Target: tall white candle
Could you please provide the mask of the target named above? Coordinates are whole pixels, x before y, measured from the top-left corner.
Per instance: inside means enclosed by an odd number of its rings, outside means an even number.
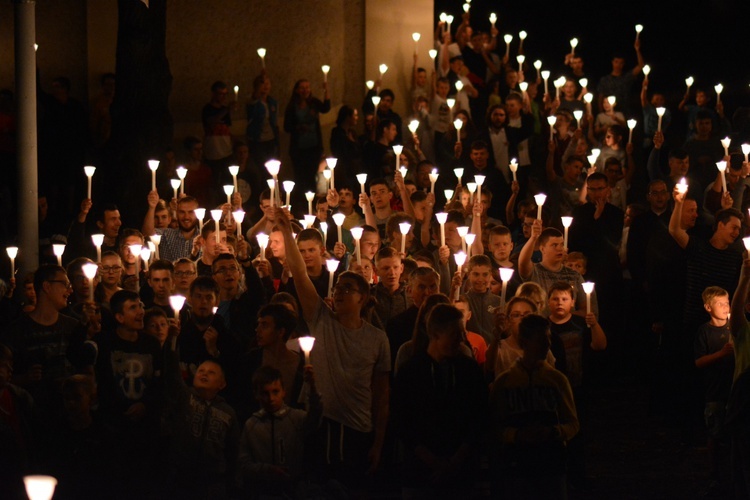
[[[591,312],[591,293],[593,292],[595,283],[591,282],[583,282],[582,286],[586,295],[586,310],[587,314]]]
[[[85,166],[84,169],[85,174],[87,177],[87,199],[92,199],[92,180],[96,167],[92,166]]]
[[[445,245],[445,226],[447,219],[448,214],[444,212],[440,212],[435,214],[437,220],[440,226],[441,247]]]

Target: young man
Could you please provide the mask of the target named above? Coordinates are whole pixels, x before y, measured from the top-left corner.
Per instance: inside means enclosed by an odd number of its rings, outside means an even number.
[[[184,257],[197,256],[193,249],[193,243],[198,233],[199,223],[194,211],[199,207],[198,201],[190,196],[182,196],[177,202],[177,214],[178,229],[169,228],[161,229],[155,228],[153,223],[155,211],[159,201],[158,191],[151,191],[148,195],[148,209],[142,227],[143,234],[149,235],[158,234],[162,236],[159,246],[160,257],[165,260],[174,261]]]
[[[145,305],[147,308],[154,307],[161,309],[171,318],[175,312],[171,307],[169,298],[173,294],[174,284],[174,266],[170,261],[164,260],[158,260],[153,262],[149,270],[147,282],[153,291],[153,300]]]
[[[123,230],[120,240],[119,254],[123,265],[120,284],[123,288],[134,291],[140,288],[143,274],[143,266],[138,267],[142,275],[136,275],[137,268],[136,263],[140,257],[133,254],[130,248],[131,245],[144,245],[144,239],[142,234],[138,230],[129,228]]]
[[[187,258],[180,258],[174,264],[174,288],[175,294],[186,296],[188,295],[191,283],[197,277],[196,264],[191,260]]]
[[[369,297],[369,286],[362,276],[349,272],[340,275],[333,292],[334,311],[326,306],[307,273],[306,263],[300,250],[295,243],[289,222],[282,220],[279,224],[284,234],[290,270],[295,277],[298,297],[303,315],[316,339],[316,345],[312,352],[312,364],[319,367],[319,388],[326,402],[324,430],[327,442],[340,444],[330,448],[330,472],[347,483],[357,482],[361,487],[365,472],[372,473],[378,468],[388,415],[388,394],[390,363],[390,355],[386,334],[361,319],[362,309]]]
[[[565,445],[578,432],[579,426],[573,394],[568,381],[564,375],[545,362],[550,348],[550,333],[548,321],[541,316],[530,315],[521,320],[519,327],[519,341],[524,355],[508,370],[501,374],[494,383],[490,397],[490,409],[497,452],[495,456],[493,469],[498,472],[493,486],[494,494],[506,498],[535,498],[560,499],[567,498],[565,475]]]
[[[196,263],[197,272],[198,276],[212,276],[212,265],[214,260],[222,253],[229,253],[229,249],[227,245],[227,234],[226,229],[223,223],[219,222],[219,242],[216,241],[216,221],[212,220],[204,224],[199,238],[201,254]],[[197,256],[197,248],[193,247],[193,257]]]
[[[500,306],[500,297],[490,292],[491,270],[492,265],[488,256],[479,254],[471,257],[467,265],[467,270],[469,289],[464,296],[470,305],[472,314],[468,324],[469,329],[481,335],[488,344],[493,340],[494,320],[493,311]]]
[[[492,168],[489,163],[489,147],[487,143],[478,139],[471,144],[470,159],[472,164],[465,167],[463,179],[473,180],[475,175],[484,175],[486,184],[493,192],[492,203],[487,212],[487,216],[497,219],[501,219],[504,213],[506,205],[511,194],[510,185],[508,181],[503,177],[503,173],[497,168]]]
[[[346,217],[342,226],[344,229],[349,230],[355,227],[362,225],[363,221],[363,217],[355,210],[358,200],[351,188],[349,186],[339,187],[338,193],[334,190],[329,190],[327,198],[328,204],[330,209],[344,214]]]
[[[400,253],[392,247],[384,247],[377,253],[375,261],[376,271],[379,278],[378,283],[372,287],[370,293],[377,301],[372,313],[370,323],[384,331],[391,318],[406,310],[408,305],[406,286],[402,285],[401,279],[404,267]]]
[[[394,420],[406,451],[403,493],[426,498],[448,497],[461,498],[467,496],[474,482],[473,470],[475,466],[473,460],[483,435],[487,400],[487,387],[477,363],[461,351],[465,331],[462,312],[449,304],[437,304],[427,316],[428,345],[426,351],[417,353],[400,368],[394,384]]]
[[[495,226],[489,230],[489,235],[488,248],[484,253],[490,258],[492,269],[504,268],[515,269],[508,286],[507,293],[508,298],[514,296],[517,288],[521,285],[522,281],[514,263],[510,257],[513,252],[514,246],[509,228],[502,226]]]
[[[582,286],[583,280],[580,274],[571,269],[567,268],[564,264],[566,253],[564,246],[563,235],[556,228],[549,228],[542,230],[542,221],[537,218],[533,223],[530,237],[519,254],[518,269],[520,277],[525,281],[532,281],[540,285],[546,294],[553,283],[561,281],[571,284],[576,290],[576,314],[581,315],[585,314],[586,308],[586,296]],[[542,258],[540,263],[533,263],[531,257],[538,242]],[[596,296],[596,290],[591,294],[591,306],[593,314],[598,314],[598,306]],[[539,313],[545,314],[546,310]]]
[[[328,293],[329,277],[329,273],[325,266],[324,249],[321,233],[315,229],[305,229],[298,234],[294,245],[302,255],[305,266],[305,273],[312,282],[316,290],[320,297],[327,297]],[[297,296],[297,277],[289,266],[293,276],[287,283],[280,287],[280,291],[285,291],[293,295]],[[287,263],[291,252],[286,238],[284,244],[286,248]]]
[[[239,459],[240,475],[247,489],[257,494],[275,497],[294,497],[299,495],[303,486],[301,482],[309,471],[309,463],[306,459],[305,445],[319,426],[322,412],[321,397],[317,390],[311,364],[305,368],[305,379],[310,388],[308,399],[309,407],[307,411],[290,407],[286,402],[286,391],[281,371],[269,366],[260,367],[252,378],[255,399],[261,408],[246,421],[240,443]]]
[[[77,217],[73,222],[68,233],[66,251],[63,259],[68,261],[68,256],[86,256],[92,259],[96,257],[96,249],[86,229],[86,220],[92,205],[91,200],[84,200],[81,204],[81,209]],[[95,213],[95,220],[98,233],[104,234],[102,252],[119,250],[119,231],[122,224],[119,210],[115,204],[103,204]]]
[[[367,225],[377,228],[380,236],[383,240],[387,239],[385,228],[388,219],[394,211],[391,208],[391,201],[393,194],[387,183],[384,179],[374,179],[370,181],[370,197],[364,194],[360,194],[359,204],[363,211]]]
[[[100,265],[99,272],[101,279],[100,284],[101,296],[97,302],[108,305],[113,294],[122,289],[119,285],[122,272],[122,261],[120,257],[117,253],[109,251],[103,254]]]

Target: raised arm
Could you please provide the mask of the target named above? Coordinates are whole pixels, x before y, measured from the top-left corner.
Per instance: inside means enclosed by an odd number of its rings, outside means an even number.
[[[637,58],[637,65],[632,71],[633,75],[636,76],[641,72],[645,64],[642,54],[640,50],[640,46],[641,44],[640,39],[636,39],[634,46]]]
[[[527,241],[519,253],[518,264],[519,273],[522,279],[527,280],[531,277],[533,270],[532,256],[537,242],[542,230],[542,220],[538,219],[535,219],[532,226],[530,238]]]
[[[155,231],[154,222],[155,209],[159,201],[158,191],[154,190],[149,192],[147,197],[148,207],[142,226],[142,232],[144,236],[153,235]]]
[[[689,235],[681,226],[681,218],[685,195],[684,193],[678,193],[675,186],[673,195],[674,201],[674,209],[670,218],[669,225],[669,233],[681,248],[686,248],[689,242]]]
[[[317,310],[319,301],[319,297],[315,288],[307,273],[305,264],[294,237],[292,231],[291,223],[279,207],[275,208],[277,224],[281,230],[284,240],[286,252],[286,259],[288,267],[292,274],[299,301],[302,308],[303,315],[307,321],[313,319]]]

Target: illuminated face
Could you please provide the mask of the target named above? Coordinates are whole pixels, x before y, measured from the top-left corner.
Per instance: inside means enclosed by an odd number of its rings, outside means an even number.
[[[447,97],[450,90],[450,86],[448,83],[444,82],[438,82],[437,85],[436,92],[440,97],[444,99]]]
[[[389,290],[397,290],[399,287],[401,275],[403,271],[403,265],[400,258],[396,257],[389,257],[377,259],[376,267],[380,282]]]
[[[373,259],[380,247],[380,238],[378,234],[379,233],[367,231],[369,232],[364,232],[360,242],[360,246],[363,257],[367,257],[369,259]]]
[[[682,159],[676,158],[670,158],[668,162],[670,170],[670,177],[676,178],[683,177],[687,176],[689,169],[690,162],[689,161],[689,156]]]
[[[448,222],[444,225],[445,227],[445,239],[446,245],[452,250],[450,251],[456,252],[460,250],[462,246],[462,240],[457,230],[458,226],[456,222]]]
[[[275,231],[270,234],[269,239],[269,247],[271,250],[273,257],[280,259],[285,259],[285,245],[283,235],[280,231]]]
[[[491,280],[491,272],[489,266],[475,266],[469,271],[468,280],[473,291],[479,293],[483,293],[487,291]]]
[[[530,238],[531,234],[531,229],[533,225],[534,220],[534,216],[525,216],[523,222],[522,226],[522,230],[523,234],[526,239]]]
[[[123,305],[123,309],[122,313],[116,313],[115,316],[116,321],[126,329],[132,331],[141,331],[144,327],[143,320],[145,313],[143,303],[139,300],[126,300]]]
[[[725,223],[721,222],[717,223],[717,228],[715,234],[718,240],[730,246],[739,237],[741,228],[741,222],[737,217],[732,217]]]
[[[172,292],[173,284],[172,274],[167,270],[151,270],[149,277],[148,282],[154,292],[155,298],[159,300],[163,305],[167,303]]]
[[[583,164],[579,161],[569,161],[571,162],[564,165],[564,177],[565,181],[569,184],[576,184],[580,177],[583,169]]]
[[[189,289],[190,285],[197,275],[193,264],[185,263],[180,263],[175,265],[175,271],[174,275],[175,283],[175,289],[184,293]]]
[[[127,237],[122,241],[120,249],[121,249],[120,253],[123,262],[129,265],[134,265],[137,257],[131,253],[129,246],[131,245],[138,244],[143,245],[143,240],[139,237],[135,235],[132,235]]]
[[[696,223],[698,217],[698,213],[697,202],[694,200],[684,200],[681,221],[681,227],[686,230],[694,227]]]
[[[170,210],[162,210],[154,213],[154,227],[158,229],[163,229],[168,228],[171,221],[171,217],[169,211]]]
[[[558,265],[562,263],[564,252],[564,242],[563,237],[558,237],[552,236],[542,245],[540,245],[540,250],[542,254],[542,261],[554,265]]]
[[[220,242],[216,243],[215,231],[207,233],[207,234],[203,240],[203,252],[205,256],[212,259],[218,257],[219,254],[223,252],[228,252],[227,245],[227,234],[225,230],[220,230]]]
[[[426,86],[427,80],[427,75],[426,71],[418,71],[416,81],[417,86],[422,87]]]
[[[283,338],[284,332],[282,329],[277,329],[275,323],[273,316],[263,316],[258,319],[258,323],[256,329],[256,333],[257,345],[260,347],[265,347],[273,345]]]
[[[323,264],[323,259],[322,255],[323,251],[319,242],[312,240],[298,241],[298,247],[306,266],[308,270],[317,268]]]
[[[508,234],[506,235],[491,235],[490,238],[489,246],[494,258],[498,262],[507,262],[513,249],[513,244],[511,236]]]
[[[556,319],[562,319],[568,317],[571,313],[574,303],[570,292],[557,290],[552,292],[550,297],[548,306],[552,317]]]
[[[145,324],[145,333],[154,337],[162,344],[167,340],[169,326],[166,317],[158,315],[156,316],[152,316]]]
[[[586,268],[584,262],[581,260],[574,260],[568,259],[565,263],[566,267],[574,270],[583,276],[586,272]]]
[[[373,280],[373,266],[371,260],[364,258],[363,257],[361,266],[362,270],[362,274],[366,281],[369,283]]]
[[[424,277],[413,278],[409,288],[410,295],[413,302],[416,307],[420,307],[426,298],[439,292],[439,279],[433,275],[423,276]]]
[[[651,209],[656,212],[661,212],[666,210],[669,199],[669,193],[666,184],[661,182],[652,185],[647,196],[647,200]]]
[[[505,122],[506,118],[506,111],[501,107],[493,110],[490,116],[490,120],[492,127],[496,128],[500,128]]]
[[[711,299],[710,303],[705,306],[706,311],[714,318],[718,320],[722,320],[726,321],[730,312],[730,304],[728,295],[721,295],[723,296],[718,296]]]
[[[106,238],[116,238],[119,232],[119,230],[122,224],[119,210],[105,210],[104,212],[103,221],[97,221],[97,225],[102,231]]]
[[[213,266],[213,277],[221,289],[231,291],[235,290],[239,284],[240,276],[240,269],[238,263],[233,259],[225,259],[227,260],[222,260]]]
[[[487,149],[481,148],[483,149],[472,149],[470,153],[470,158],[476,168],[481,170],[487,167],[487,163],[489,158],[489,153]]]
[[[321,221],[326,221],[328,216],[328,203],[326,202],[319,202],[316,207],[316,217]]]
[[[203,290],[197,287],[187,296],[194,316],[200,320],[205,320],[211,318],[213,314],[213,308],[217,306],[218,302],[216,294],[210,290]]]
[[[355,199],[354,193],[348,189],[341,189],[339,192],[339,207],[344,210],[348,210],[354,207],[356,202],[359,198]]]
[[[595,203],[605,201],[609,198],[610,190],[608,184],[605,180],[599,179],[592,180],[587,181],[588,187],[588,195],[591,202],[597,204]]]
[[[577,88],[577,86],[575,82],[571,80],[567,80],[562,88],[562,91],[564,95],[566,100],[570,101],[575,99],[575,95]]]
[[[390,205],[390,201],[392,197],[392,192],[386,185],[378,184],[370,187],[370,198],[373,204],[376,209],[387,209]]]
[[[705,92],[701,91],[697,91],[696,94],[695,98],[697,106],[702,107],[706,105],[708,101],[708,98]]]
[[[198,225],[197,215],[195,215],[195,211],[198,207],[198,203],[193,201],[194,202],[182,202],[178,204],[177,211],[177,217],[180,230],[186,232],[193,231]]]
[[[508,326],[510,335],[517,338],[518,332],[518,327],[522,319],[526,316],[534,313],[533,308],[530,304],[521,301],[514,303],[509,312],[508,319]]]
[[[226,385],[225,378],[221,368],[217,363],[210,361],[204,361],[198,368],[193,380],[193,387],[199,390],[203,389],[208,391],[217,392],[223,389]]]

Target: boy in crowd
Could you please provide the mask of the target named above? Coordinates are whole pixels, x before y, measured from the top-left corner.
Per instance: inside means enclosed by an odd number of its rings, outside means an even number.
[[[585,255],[581,252],[570,252],[567,256],[565,263],[566,267],[575,271],[579,273],[585,280],[585,276],[587,267],[587,259]]]
[[[163,347],[168,336],[169,324],[168,317],[162,308],[152,308],[147,310],[144,315],[144,332],[159,341],[160,346]]]
[[[710,316],[710,320],[699,327],[695,343],[695,366],[703,372],[705,383],[705,418],[708,434],[708,449],[711,480],[716,483],[720,480],[719,447],[724,436],[724,423],[735,364],[734,353],[734,345],[729,327],[729,319],[730,305],[728,292],[721,287],[711,286],[705,289],[702,295],[704,307]]]
[[[464,296],[470,305],[471,311],[471,317],[468,322],[468,328],[472,331],[479,333],[487,343],[492,342],[494,326],[494,309],[500,305],[500,297],[491,293],[490,289],[492,263],[487,255],[474,255],[469,259],[467,270],[469,289]]]
[[[467,329],[467,325],[472,316],[470,305],[465,295],[454,302],[454,306],[463,313],[464,328],[466,329],[466,338],[472,350],[473,356],[478,365],[483,368],[485,362],[488,345],[484,338],[479,334]]]
[[[507,296],[514,296],[516,289],[523,283],[517,270],[515,263],[510,259],[513,252],[514,246],[510,229],[502,225],[492,227],[489,231],[488,250],[484,253],[490,258],[492,269],[503,268],[515,269],[508,286]]]
[[[286,392],[282,374],[279,370],[270,366],[260,367],[252,378],[254,394],[261,409],[253,414],[245,424],[240,442],[239,459],[240,474],[246,488],[258,495],[269,495],[275,497],[294,497],[299,494],[300,480],[305,479],[306,468],[305,455],[305,443],[319,426],[322,413],[321,397],[316,388],[312,365],[306,365],[304,377],[309,387],[308,398],[309,407],[308,411],[289,407],[285,402]]]
[[[579,426],[572,390],[566,376],[545,362],[550,348],[550,333],[549,322],[543,317],[532,314],[522,319],[519,326],[519,341],[523,354],[510,369],[499,375],[493,386],[490,398],[491,421],[494,426],[493,435],[497,443],[494,460],[496,469],[499,473],[493,486],[494,494],[506,498],[531,498],[566,499],[565,444],[577,434]]]
[[[170,304],[169,299],[173,292],[174,281],[173,277],[174,271],[174,267],[171,262],[164,260],[156,260],[150,267],[148,274],[148,283],[153,291],[153,299],[150,304],[146,301],[146,307],[153,307],[161,309],[168,315],[172,316],[174,313]]]

